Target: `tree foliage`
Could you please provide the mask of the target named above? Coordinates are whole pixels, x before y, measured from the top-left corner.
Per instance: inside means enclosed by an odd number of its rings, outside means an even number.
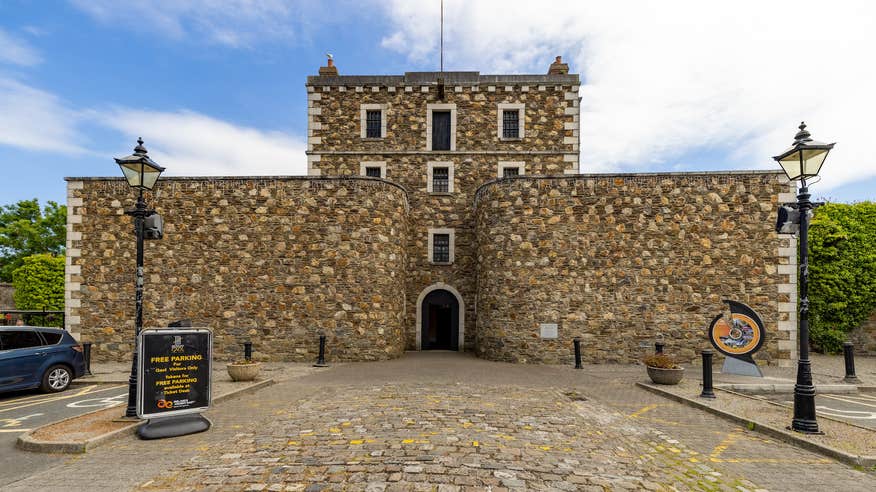
[[[841,350],[847,333],[862,323],[876,308],[876,202],[861,202],[853,204],[843,204],[829,203],[816,209],[810,230],[810,282],[809,286],[811,341],[814,346],[828,352],[837,352]]]
[[[14,204],[0,207],[0,281],[12,281],[13,271],[22,266],[24,257],[39,254],[53,254],[63,257],[66,239],[66,206],[51,201],[41,210],[37,199],[20,201]]]
[[[13,272],[14,300],[17,308],[25,310],[63,310],[65,305],[64,290],[65,257],[41,254],[26,257],[22,259],[22,265]]]

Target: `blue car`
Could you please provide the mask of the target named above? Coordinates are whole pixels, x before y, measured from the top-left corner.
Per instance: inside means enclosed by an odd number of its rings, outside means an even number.
[[[0,327],[0,392],[40,388],[46,392],[60,392],[68,387],[73,379],[80,377],[85,373],[85,364],[82,346],[64,329],[21,326]]]

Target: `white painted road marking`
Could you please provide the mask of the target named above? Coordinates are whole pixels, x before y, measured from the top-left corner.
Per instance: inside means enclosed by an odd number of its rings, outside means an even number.
[[[72,408],[106,407],[111,407],[122,403],[126,401],[127,393],[123,393],[112,397],[84,399],[67,404],[67,407]]]
[[[844,401],[842,402],[850,403],[867,407],[876,408],[876,405],[868,403],[865,403],[851,399],[848,397],[842,397],[831,395],[821,395],[822,397],[839,401]]]

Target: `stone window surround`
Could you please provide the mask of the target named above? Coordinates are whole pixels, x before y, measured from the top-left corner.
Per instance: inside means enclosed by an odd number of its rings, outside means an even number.
[[[427,193],[446,194],[455,193],[454,180],[454,163],[451,161],[427,161]],[[433,192],[433,169],[436,167],[448,167],[448,192]]]
[[[379,167],[380,169],[381,178],[387,178],[386,161],[360,161],[360,176],[366,176],[366,168],[371,167]]]
[[[497,111],[497,136],[500,141],[513,141],[522,140],[525,136],[525,103],[499,103]],[[517,138],[503,138],[503,113],[507,110],[518,110],[519,134]]]
[[[525,175],[525,162],[521,161],[499,161],[497,168],[497,178],[503,178],[503,173],[504,169],[509,168],[518,168],[518,175],[522,176]]]
[[[455,257],[455,229],[451,228],[428,228],[428,254],[429,264],[434,265],[449,265],[454,263]],[[446,263],[437,263],[433,261],[433,239],[435,234],[447,234],[449,237],[449,261]]]
[[[465,323],[465,304],[462,296],[455,288],[442,282],[438,282],[427,287],[421,291],[416,302],[416,350],[422,350],[422,305],[425,298],[430,292],[437,290],[446,290],[456,297],[459,307],[458,327],[459,325],[458,352],[464,352]]]
[[[432,115],[434,111],[449,111],[450,113],[451,126],[450,131],[450,151],[456,151],[457,111],[456,104],[448,103],[443,103],[439,104],[427,104],[426,127],[426,145],[425,150],[432,151],[432,139],[433,119]]]
[[[386,136],[388,104],[360,104],[360,137],[363,139],[374,140],[374,138],[367,138],[367,111],[372,110],[377,110],[381,111],[381,134],[380,138],[385,138]]]

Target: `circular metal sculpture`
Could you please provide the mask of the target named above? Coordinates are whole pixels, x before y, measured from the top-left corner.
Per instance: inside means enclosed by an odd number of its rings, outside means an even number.
[[[720,352],[728,357],[727,362],[731,359],[737,360],[754,367],[732,369],[741,370],[750,375],[754,372],[761,375],[751,355],[761,348],[765,340],[765,332],[762,320],[752,308],[740,302],[725,300],[729,307],[731,313],[729,319],[725,319],[723,314],[719,314],[713,319],[708,332],[709,339],[714,347]],[[725,361],[725,373],[729,369]]]

